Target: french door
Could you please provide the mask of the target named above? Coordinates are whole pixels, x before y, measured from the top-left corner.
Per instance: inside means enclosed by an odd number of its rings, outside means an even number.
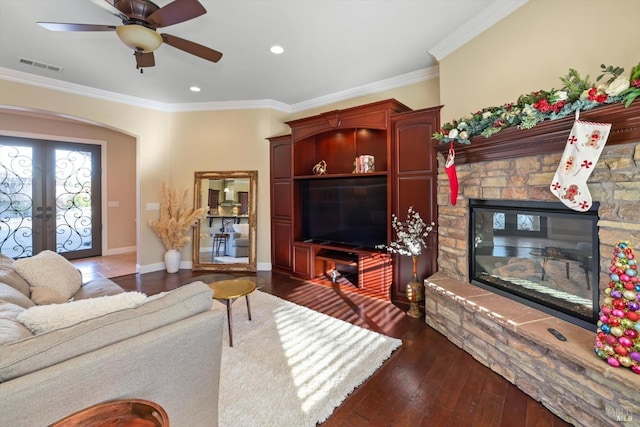
[[[101,255],[101,147],[96,145],[0,136],[0,253],[15,259],[34,255],[46,249],[57,252],[69,259],[74,259]]]

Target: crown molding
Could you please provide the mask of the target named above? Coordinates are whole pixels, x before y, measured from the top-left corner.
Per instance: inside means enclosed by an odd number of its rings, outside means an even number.
[[[433,66],[398,76],[353,88],[294,104],[291,107],[291,112],[294,113],[354,98],[373,94],[400,87],[418,83],[429,80],[435,79],[439,77],[439,66]]]
[[[77,95],[167,112],[211,111],[224,110],[259,109],[269,109],[287,113],[298,112],[357,97],[369,95],[399,87],[434,79],[439,77],[439,66],[430,67],[387,79],[323,96],[291,105],[270,99],[238,101],[229,101],[194,103],[163,103],[107,91],[23,72],[0,67],[0,79]]]
[[[447,56],[516,10],[528,2],[530,0],[496,0],[478,14],[467,22],[462,25],[458,25],[457,29],[455,30],[430,50],[428,52],[439,61]]]
[[[279,111],[286,113],[290,113],[291,109],[290,105],[277,101],[269,99],[264,99],[262,100],[232,101],[223,101],[196,103],[166,104],[167,108],[167,111],[174,112],[207,111],[231,110],[254,109],[269,109]]]
[[[168,104],[130,96],[76,84],[23,72],[2,67],[0,67],[0,79],[14,82],[72,94],[131,105],[142,107],[155,110],[167,111]]]
[[[290,105],[272,100],[238,101],[232,101],[197,103],[179,103],[173,104],[148,100],[76,84],[0,67],[0,79],[33,86],[114,102],[167,112],[205,111],[247,109],[270,109],[290,113]]]

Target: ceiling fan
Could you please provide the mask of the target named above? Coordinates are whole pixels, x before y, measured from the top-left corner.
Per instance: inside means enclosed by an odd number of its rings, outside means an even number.
[[[124,44],[133,49],[136,62],[136,68],[142,72],[142,68],[155,66],[154,51],[163,43],[191,54],[212,62],[217,62],[222,58],[222,53],[194,42],[168,34],[159,34],[155,29],[165,27],[190,20],[206,13],[205,8],[196,0],[175,0],[161,8],[149,0],[90,0],[94,3],[119,18],[123,22],[120,26],[108,25],[45,22],[37,22],[40,26],[53,31],[115,31],[118,36]]]

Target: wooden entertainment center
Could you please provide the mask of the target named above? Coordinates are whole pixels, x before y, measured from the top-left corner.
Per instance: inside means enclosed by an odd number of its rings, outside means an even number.
[[[353,284],[359,288],[374,286],[389,289],[392,301],[402,304],[407,303],[405,287],[412,277],[412,263],[410,257],[385,254],[384,250],[303,239],[302,220],[301,187],[305,181],[331,178],[377,176],[386,178],[387,192],[386,212],[387,220],[387,243],[394,239],[391,226],[392,212],[404,221],[408,207],[413,206],[426,222],[437,218],[437,163],[435,145],[430,136],[440,127],[440,106],[415,111],[393,99],[390,99],[347,109],[330,111],[322,114],[287,122],[292,134],[270,138],[270,163],[272,261],[274,270],[288,272],[305,279],[320,278],[338,266],[352,268],[357,276]],[[433,250],[423,251],[419,261],[419,274],[422,279],[436,272],[437,233],[431,233],[428,244]],[[354,173],[354,160],[361,155],[370,155],[375,157],[375,171],[367,173]],[[326,161],[327,175],[315,175],[312,168],[321,161]]]

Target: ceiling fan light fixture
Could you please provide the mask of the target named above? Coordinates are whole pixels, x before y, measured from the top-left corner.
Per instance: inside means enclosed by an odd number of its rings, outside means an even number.
[[[123,43],[132,49],[140,52],[147,53],[154,51],[163,43],[162,36],[152,29],[136,24],[116,26],[116,33]]]
[[[278,55],[284,53],[284,49],[282,46],[278,45],[275,45],[270,48],[271,53]]]

